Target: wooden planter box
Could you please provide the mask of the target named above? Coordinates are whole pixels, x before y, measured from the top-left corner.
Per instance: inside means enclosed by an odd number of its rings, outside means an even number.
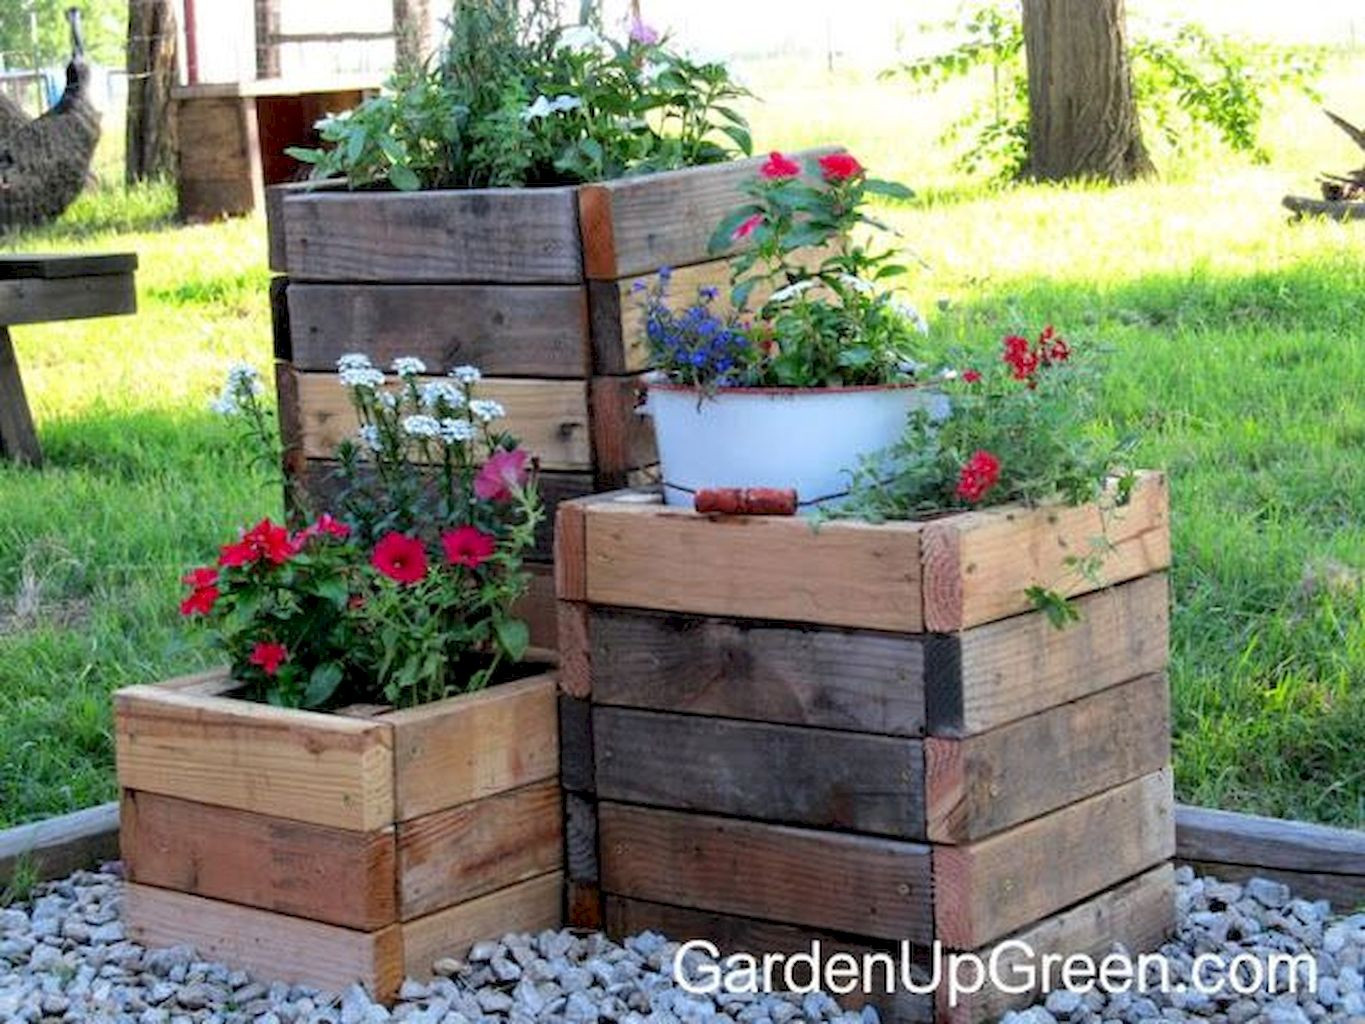
[[[900,941],[985,953],[1006,938],[1028,939],[1038,953],[1105,953],[1116,940],[1135,951],[1154,948],[1174,925],[1173,828],[1167,683],[1167,495],[1164,477],[1148,473],[1107,532],[1114,549],[1102,567],[1107,590],[1069,575],[1063,561],[1102,533],[1096,508],[1004,509],[967,513],[912,525],[707,516],[657,504],[657,496],[632,492],[568,503],[559,509],[557,577],[561,632],[561,725],[571,919],[621,935],[647,928],[754,952],[806,949],[815,936],[838,948],[881,948]],[[987,991],[955,1009],[903,993],[887,1009],[899,1020],[985,1021],[1030,998]],[[1030,607],[1023,590],[1033,583],[1071,590],[1083,619],[1062,632]]]
[[[551,512],[534,553],[548,581],[554,509],[559,502],[652,479],[657,459],[650,422],[636,414],[639,377],[646,365],[636,281],[652,281],[661,267],[675,268],[674,296],[687,297],[701,284],[727,285],[729,267],[706,249],[716,223],[743,199],[741,189],[762,162],[756,159],[576,187],[466,190],[405,193],[283,186],[268,191],[271,268],[279,273],[271,292],[287,471],[325,501],[334,445],[356,429],[349,401],[333,376],[339,355],[361,350],[385,367],[397,355],[416,355],[432,368],[474,363],[486,374],[481,391],[507,408],[509,426],[540,459],[542,488]],[[531,619],[534,642],[553,647],[553,613]]]
[[[119,691],[116,697],[117,766],[122,795],[120,840],[127,879],[123,911],[130,937],[149,946],[193,945],[205,958],[232,964],[267,977],[336,991],[359,981],[381,1000],[392,997],[404,976],[426,977],[439,957],[462,955],[475,940],[557,926],[562,922],[562,827],[554,675],[542,674],[406,711],[363,708],[339,715],[280,709],[232,698],[226,674],[216,673]]]

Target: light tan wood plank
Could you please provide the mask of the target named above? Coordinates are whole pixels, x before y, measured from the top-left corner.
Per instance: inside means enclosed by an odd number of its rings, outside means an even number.
[[[430,705],[391,713],[380,719],[393,728],[395,769],[395,812],[397,821],[405,821],[557,776],[558,768],[557,680],[553,674],[545,673]]]
[[[926,524],[923,539],[925,628],[937,632],[952,632],[1027,611],[1032,607],[1025,593],[1029,586],[1042,585],[1071,597],[1165,569],[1170,563],[1170,547],[1167,481],[1162,473],[1143,472],[1128,504],[1104,517],[1097,506],[1027,508],[1010,506],[949,516]],[[1065,565],[1067,557],[1087,557],[1103,539],[1113,548],[1104,557],[1098,584]]]
[[[563,924],[564,880],[562,872],[554,872],[513,885],[402,925],[405,970],[408,976],[420,979],[431,977],[434,962],[445,957],[462,958],[476,941],[497,939],[512,933],[535,933],[548,928],[558,928]]]
[[[115,739],[119,781],[123,787],[301,821],[364,832],[386,827],[393,821],[393,742],[388,724],[276,707],[171,687],[137,686],[120,690],[115,699]]]
[[[593,470],[586,381],[485,378],[476,389],[478,396],[500,402],[508,415],[500,424],[519,438],[522,444],[546,469],[589,471]],[[340,385],[335,374],[299,373],[296,378],[304,454],[309,458],[334,458],[338,443],[354,438],[358,424],[348,391]]]
[[[935,843],[960,844],[979,839],[1163,768],[1170,759],[1169,687],[1163,675],[1150,675],[967,739],[929,738],[925,744],[928,838]]]
[[[563,865],[563,810],[557,781],[549,780],[401,823],[397,829],[400,919],[408,921],[545,873],[560,870]]]
[[[363,931],[375,930],[397,922],[394,834],[392,827],[370,832],[349,831],[125,789],[122,801],[120,841],[127,879],[134,882],[235,903]]]
[[[874,525],[856,522],[833,522],[814,527],[806,518],[707,517],[680,509],[611,502],[589,506],[586,519],[587,597],[590,603],[911,632],[920,632],[923,624],[920,596],[920,525],[905,523]]]
[[[1169,770],[1152,774],[975,843],[963,846],[933,846],[934,910],[937,937],[953,949],[975,949],[1100,892],[1171,857],[1174,852],[1173,798]]]
[[[245,970],[263,979],[283,981],[338,992],[357,982],[365,986],[376,999],[392,999],[404,975],[400,928],[396,924],[375,932],[355,931],[216,900],[130,883],[123,888],[122,911],[130,939],[150,948],[191,945],[202,958]]]

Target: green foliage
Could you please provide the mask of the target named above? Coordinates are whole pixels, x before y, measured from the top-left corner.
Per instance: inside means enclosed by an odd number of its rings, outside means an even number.
[[[14,904],[28,902],[42,879],[36,861],[30,853],[24,853],[16,857],[12,864],[10,876],[8,880],[0,890],[0,909],[6,908]]]
[[[322,149],[290,149],[294,157],[313,166],[313,177],[345,176],[353,187],[385,182],[399,189],[542,185],[589,181],[723,161],[752,150],[748,124],[732,104],[748,95],[719,63],[692,60],[646,30],[623,43],[603,37],[593,25],[560,26],[550,3],[538,2],[520,10],[513,0],[474,0],[457,4],[451,17],[449,46],[429,67],[399,70],[383,94],[342,115],[321,122]]]
[[[112,67],[122,67],[124,62],[128,0],[8,0],[0,6],[0,49],[8,67],[31,68],[35,45],[31,27],[37,24],[36,55],[40,65],[63,64],[71,55],[71,38],[64,11],[74,5],[81,9],[87,61]]]
[[[1143,126],[1158,133],[1174,153],[1186,152],[1211,134],[1232,150],[1263,162],[1267,157],[1260,138],[1266,97],[1280,90],[1296,90],[1317,99],[1312,84],[1322,71],[1318,55],[1304,49],[1247,43],[1213,35],[1195,24],[1180,24],[1159,35],[1130,34],[1129,53],[1135,97]],[[962,151],[957,165],[969,174],[990,173],[1005,179],[1021,179],[1028,170],[1028,85],[1023,32],[1017,1],[987,0],[965,8],[956,20],[941,26],[961,39],[955,46],[941,53],[904,63],[883,73],[883,77],[903,78],[919,89],[932,91],[985,67],[991,75],[991,94],[948,124],[941,141]]]

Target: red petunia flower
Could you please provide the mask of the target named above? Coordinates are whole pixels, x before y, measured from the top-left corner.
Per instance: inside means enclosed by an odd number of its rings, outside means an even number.
[[[296,547],[300,547],[311,538],[319,536],[328,536],[338,539],[346,539],[351,534],[351,528],[347,524],[336,519],[329,513],[323,513],[315,522],[306,527],[296,535],[294,543]]]
[[[831,183],[837,183],[845,181],[864,173],[864,169],[857,159],[850,154],[844,153],[835,153],[820,157],[819,164],[824,180]]]
[[[182,582],[186,585],[196,589],[200,589],[215,585],[218,579],[218,570],[211,567],[201,567],[193,570],[182,578]]]
[[[219,566],[238,567],[260,561],[268,561],[277,565],[285,563],[298,552],[298,543],[285,527],[275,524],[268,517],[246,532],[238,543],[226,545],[220,551]]]
[[[962,467],[956,491],[958,497],[967,502],[974,504],[982,500],[998,481],[1001,465],[998,457],[985,450],[977,450]]]
[[[475,494],[480,500],[503,502],[511,500],[514,488],[523,487],[528,479],[527,461],[528,457],[525,450],[519,448],[509,451],[498,451],[491,456],[480,469],[474,481]]]
[[[979,382],[982,378],[981,373],[974,369],[968,369],[962,373],[962,380],[966,383],[970,384]]]
[[[427,554],[424,546],[420,540],[397,532],[390,532],[377,543],[371,557],[371,564],[380,572],[399,583],[410,584],[419,582],[425,577],[428,567]]]
[[[1003,361],[1011,367],[1013,377],[1018,380],[1031,382],[1041,362],[1039,355],[1034,351],[1027,338],[1016,335],[1010,335],[1005,338],[1003,344],[1004,350]]]
[[[743,241],[752,235],[765,221],[763,214],[755,213],[744,220],[734,230],[731,237],[734,242]]]
[[[242,541],[237,543],[224,545],[221,549],[218,561],[218,566],[233,568],[247,565],[255,560],[255,553],[250,545]]]
[[[285,646],[277,643],[263,642],[257,643],[249,658],[250,663],[259,667],[269,676],[275,676],[278,672],[280,665],[289,658],[289,652]]]
[[[181,616],[206,615],[211,612],[220,594],[219,587],[212,585],[195,588],[192,593],[180,603],[179,609]]]
[[[799,163],[777,151],[773,151],[766,162],[760,168],[759,173],[762,178],[771,181],[777,181],[798,177],[802,171]]]
[[[469,525],[444,533],[441,539],[447,561],[452,565],[476,568],[492,556],[496,547],[496,537]]]

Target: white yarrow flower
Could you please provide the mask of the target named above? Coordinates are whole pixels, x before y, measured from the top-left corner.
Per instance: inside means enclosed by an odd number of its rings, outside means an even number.
[[[444,380],[426,382],[419,388],[419,397],[424,408],[431,412],[438,412],[443,405],[451,409],[458,409],[464,406],[465,398],[464,394],[458,387]]]
[[[371,451],[376,452],[380,450],[380,438],[378,428],[371,424],[361,425],[357,432],[357,435],[362,445]]]
[[[354,367],[341,370],[338,376],[343,387],[354,388],[373,389],[383,385],[386,376],[380,371],[371,367],[369,368]]]
[[[427,368],[424,362],[418,357],[397,357],[392,364],[392,370],[399,378],[406,378],[418,376],[426,373]]]
[[[505,416],[505,409],[499,402],[488,399],[475,399],[470,401],[469,406],[471,413],[482,422],[487,423]]]
[[[371,369],[373,365],[369,357],[362,353],[349,353],[341,356],[336,363],[338,371]]]
[[[264,393],[264,385],[259,372],[251,364],[239,363],[231,366],[219,395],[210,405],[212,411],[225,416],[235,415],[242,411],[243,405],[247,399],[259,396]]]
[[[440,438],[448,444],[464,443],[473,439],[476,434],[475,427],[468,421],[463,419],[447,418],[440,421]]]
[[[412,437],[431,438],[441,437],[441,423],[431,416],[421,415],[413,415],[403,419],[402,426],[405,433]]]
[[[448,374],[462,384],[472,384],[478,382],[482,377],[481,371],[477,367],[470,365],[464,365],[453,368]]]
[[[780,289],[771,295],[769,301],[780,303],[785,302],[797,297],[806,291],[816,286],[816,279],[807,278]]]

